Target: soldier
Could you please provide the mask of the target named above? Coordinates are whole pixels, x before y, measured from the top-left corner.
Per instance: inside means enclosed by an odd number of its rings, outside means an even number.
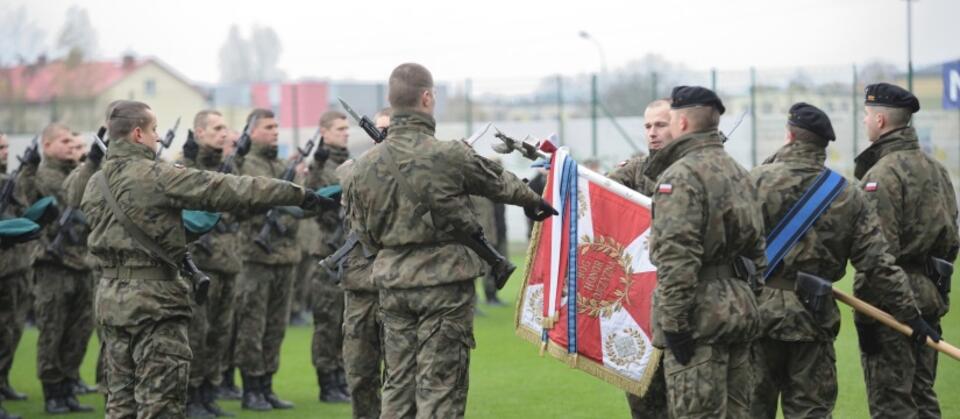
[[[253,242],[266,222],[265,216],[255,216],[243,222],[241,228],[247,238],[243,251],[244,266],[237,282],[237,338],[234,353],[234,361],[240,370],[243,381],[242,408],[259,411],[293,408],[293,404],[279,399],[272,389],[272,378],[279,368],[280,349],[289,318],[295,268],[302,256],[296,239],[298,220],[284,211],[278,222],[286,227],[286,234],[273,234],[270,252]],[[280,177],[285,169],[285,163],[278,159],[278,124],[272,111],[264,109],[254,109],[247,119],[254,125],[250,136],[252,145],[239,171],[244,175],[267,177]]]
[[[313,284],[314,288],[312,358],[320,387],[319,400],[325,402],[350,402],[350,397],[347,386],[342,357],[344,294],[343,290],[324,269],[315,269]],[[309,173],[307,187],[314,189],[340,183],[334,170],[349,158],[347,147],[349,136],[349,126],[346,115],[338,111],[326,111],[319,120],[322,141],[316,149]],[[319,260],[333,253],[343,242],[344,234],[342,217],[337,212],[326,212],[315,218],[321,232],[319,247],[311,250],[314,260]]]
[[[762,218],[747,172],[725,152],[717,127],[725,107],[713,91],[700,87],[678,86],[673,89],[670,114],[670,140],[651,158],[644,173],[658,183],[653,199],[652,242],[651,254],[658,276],[653,305],[654,346],[667,349],[663,362],[667,392],[670,417],[749,417],[751,384],[750,342],[759,332],[760,321],[751,283],[758,280],[754,268],[765,266]]]
[[[351,399],[353,418],[358,419],[371,419],[380,417],[381,366],[383,359],[382,323],[379,313],[379,291],[372,279],[371,267],[374,255],[366,255],[362,246],[356,246],[348,256],[341,269],[341,285],[344,289],[343,340],[342,352],[347,382]],[[353,163],[349,161],[337,168],[337,174],[345,191],[350,188]],[[376,113],[374,120],[376,128],[382,131],[389,128],[392,109],[388,108]],[[344,230],[350,231],[349,220],[345,220]],[[349,207],[345,206],[344,212],[349,214]]]
[[[212,414],[218,416],[233,416],[216,405],[214,388],[222,383],[221,362],[227,351],[234,318],[235,281],[241,267],[239,226],[234,215],[225,212],[215,229],[188,247],[198,267],[208,275],[211,281],[206,302],[202,307],[194,304],[193,311],[194,315],[188,332],[193,358],[190,369],[190,386],[188,390],[187,415],[193,417],[202,417]],[[227,127],[220,112],[213,110],[202,110],[195,115],[193,126],[195,141],[184,146],[182,165],[187,167],[217,172],[224,157],[223,149],[227,136]]]
[[[669,128],[670,118],[670,99],[658,99],[647,105],[644,114],[644,125],[650,157],[642,155],[623,161],[608,177],[646,196],[652,196],[655,192],[656,181],[648,177],[644,173],[652,156],[668,141],[672,140]],[[630,393],[626,395],[633,419],[667,417],[666,384],[664,380],[662,357],[657,371],[644,397],[638,397]]]
[[[93,281],[91,268],[86,261],[86,245],[65,240],[59,249],[53,251],[52,244],[59,228],[54,224],[44,230],[40,241],[41,251],[34,265],[35,275],[34,290],[36,319],[39,332],[37,347],[37,374],[43,386],[46,413],[89,412],[93,408],[79,404],[75,395],[85,393],[87,388],[80,378],[79,371],[93,328]],[[61,203],[67,202],[64,181],[77,164],[74,134],[65,125],[54,123],[47,126],[40,135],[44,159],[36,170],[33,182],[24,191],[28,202],[47,196],[53,196]]]
[[[244,212],[262,210],[278,205],[300,205],[311,210],[329,201],[290,183],[261,178],[226,175],[153,161],[158,141],[156,116],[146,103],[124,100],[114,106],[109,121],[110,147],[100,172],[91,179],[84,193],[82,208],[91,226],[90,248],[104,270],[97,290],[96,317],[103,331],[108,364],[106,417],[184,417],[191,355],[187,335],[192,309],[189,299],[193,298],[190,281],[180,275],[172,264],[183,259],[186,251],[185,234],[181,219],[181,209],[189,208],[211,211],[224,210]]]
[[[233,315],[232,326],[228,332],[229,334],[227,346],[220,362],[220,367],[222,376],[221,383],[216,390],[216,398],[224,400],[240,400],[242,395],[240,390],[235,383],[235,364],[233,359],[236,343],[237,326],[236,315],[237,310],[234,308]],[[240,132],[234,129],[228,128],[226,139],[223,145],[223,155],[227,156],[234,153],[235,145],[241,136]],[[234,307],[236,307],[238,294],[235,288],[234,293]]]
[[[796,290],[796,276],[799,271],[818,276],[830,282],[839,281],[845,274],[848,258],[858,273],[854,289],[861,298],[891,313],[925,336],[936,334],[920,317],[906,275],[895,263],[885,239],[875,210],[859,187],[847,185],[837,196],[795,245],[768,278],[758,300],[763,321],[762,336],[754,345],[757,382],[752,409],[753,418],[775,418],[780,397],[784,418],[815,417],[831,417],[837,394],[835,356],[833,343],[839,331],[840,315],[835,301],[820,307],[808,307],[801,303],[803,290]],[[825,169],[826,147],[835,137],[830,120],[823,111],[804,102],[791,106],[786,131],[786,144],[769,159],[750,173],[763,209],[764,224],[768,233],[777,227]]]
[[[25,243],[6,248],[0,248],[0,401],[26,400],[27,396],[16,391],[9,382],[9,375],[26,320],[27,304],[27,295],[30,291],[28,278],[31,273],[33,258],[29,256],[33,252],[31,243]],[[7,166],[9,143],[5,134],[0,131],[0,185],[7,180]],[[6,213],[0,214],[0,218],[15,217],[23,208],[21,200],[15,198],[15,204],[7,206]],[[19,417],[9,413],[0,406],[0,419],[19,419]]]
[[[468,247],[472,243],[456,238],[477,233],[480,228],[469,207],[468,195],[478,195],[524,207],[528,216],[540,220],[557,213],[518,178],[495,163],[478,155],[461,141],[441,142],[434,138],[436,124],[432,115],[435,101],[431,72],[419,64],[406,63],[394,68],[389,81],[389,103],[394,110],[387,139],[356,160],[345,200],[350,210],[350,224],[368,250],[378,252],[372,267],[372,279],[380,291],[380,307],[384,329],[385,377],[381,416],[386,417],[463,417],[467,398],[469,355],[474,346],[473,323],[475,292],[474,279],[484,274],[488,266]]]
[[[941,318],[948,310],[949,272],[944,282],[933,268],[938,261],[954,263],[959,243],[957,220],[958,211],[954,189],[946,169],[938,162],[921,151],[916,132],[910,125],[911,118],[920,108],[917,97],[902,88],[884,83],[866,86],[864,123],[871,146],[856,158],[855,175],[860,180],[867,199],[875,204],[881,222],[880,227],[890,246],[889,251],[907,274],[909,283],[924,320],[939,331]],[[862,361],[871,415],[875,417],[911,418],[916,417],[940,417],[940,408],[933,388],[936,375],[938,352],[922,344],[926,337],[918,336],[913,340],[858,314],[855,319],[859,335]]]

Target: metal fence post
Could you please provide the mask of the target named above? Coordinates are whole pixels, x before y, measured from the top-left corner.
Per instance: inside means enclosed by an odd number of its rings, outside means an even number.
[[[858,89],[859,79],[856,63],[852,65],[852,77],[851,100],[852,109],[851,113],[852,117],[853,147],[853,157],[857,156],[858,152],[859,121],[858,120],[858,101],[859,93]]]
[[[711,89],[715,92],[717,92],[717,72],[716,68],[711,68],[710,72],[711,82]]]
[[[565,141],[564,126],[564,114],[563,91],[563,84],[562,75],[558,74],[556,77],[556,85],[557,89],[556,93],[557,99],[557,107],[558,139],[559,145],[563,145]]]
[[[750,105],[751,127],[751,163],[754,168],[757,164],[757,124],[756,101],[756,92],[757,88],[756,83],[756,71],[755,67],[750,67]]]
[[[597,75],[595,72],[591,77],[591,153],[591,157],[596,158],[598,154],[598,133],[597,129],[598,117],[598,80]]]
[[[467,78],[465,84],[465,105],[466,133],[466,137],[472,136],[473,131],[473,106],[471,97],[472,83],[471,79]]]

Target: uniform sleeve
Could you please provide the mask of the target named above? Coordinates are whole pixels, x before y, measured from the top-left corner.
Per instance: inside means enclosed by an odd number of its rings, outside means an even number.
[[[88,160],[70,173],[64,182],[65,198],[65,205],[69,207],[79,207],[81,202],[87,181],[91,178],[95,170],[96,165]]]
[[[661,176],[660,185],[670,184],[671,189],[669,193],[658,191],[654,197],[653,237],[652,258],[657,268],[659,300],[657,304],[661,311],[658,315],[659,320],[664,331],[673,332],[692,331],[689,317],[693,307],[699,272],[704,251],[702,235],[705,220],[702,196],[699,192],[699,185],[692,179],[685,179],[678,176]]]
[[[638,177],[638,175],[642,176],[642,165],[640,164],[642,159],[633,158],[627,161],[621,166],[617,168],[607,175],[607,177],[633,190],[638,190],[640,185],[637,185],[635,181]]]
[[[167,199],[167,206],[178,208],[212,211],[247,212],[260,211],[276,206],[298,205],[303,201],[304,189],[294,183],[262,177],[238,176],[200,170],[177,167],[164,163],[154,163],[151,169],[163,194]]]
[[[500,164],[479,155],[465,145],[458,145],[457,150],[461,158],[452,161],[464,161],[464,165],[455,168],[462,173],[467,194],[484,196],[496,202],[520,206],[529,206],[539,204],[540,196],[514,174],[504,169]]]
[[[367,249],[374,252],[380,248],[379,244],[367,228],[367,224],[365,221],[366,208],[358,192],[353,186],[353,181],[352,177],[346,178],[343,183],[344,187],[342,198],[345,208],[345,215],[351,230],[356,233],[361,244]]]
[[[882,230],[880,219],[871,205],[865,202],[860,191],[854,188],[853,193],[860,195],[857,201],[863,203],[854,219],[852,247],[850,255],[851,263],[859,274],[855,276],[854,294],[868,303],[887,310],[898,319],[902,321],[914,318],[919,315],[916,303],[905,272],[895,264],[895,259],[889,251],[889,247]]]
[[[875,183],[876,190],[871,192],[863,192],[874,207],[877,215],[882,222],[880,228],[889,246],[889,253],[896,257],[900,256],[901,248],[899,238],[901,234],[902,212],[902,196],[900,179],[892,172],[883,172],[869,175],[862,180],[862,185],[873,187],[870,183]]]

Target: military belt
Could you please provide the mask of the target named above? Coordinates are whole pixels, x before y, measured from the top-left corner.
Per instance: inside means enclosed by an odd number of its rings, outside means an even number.
[[[168,267],[154,266],[115,266],[111,267],[103,267],[101,277],[109,279],[135,279],[158,280],[172,280],[176,278],[178,274]]]
[[[731,264],[711,264],[711,265],[703,265],[698,273],[698,278],[702,280],[719,279],[723,279],[740,278]]]
[[[414,243],[392,246],[384,246],[383,249],[388,249],[401,251],[408,250],[413,250],[422,248],[435,247],[444,245],[455,244],[461,244],[461,242],[454,240],[442,240],[425,243]]]
[[[795,290],[795,279],[788,279],[782,276],[777,276],[768,279],[768,280],[764,285],[767,287],[784,290],[791,291]]]

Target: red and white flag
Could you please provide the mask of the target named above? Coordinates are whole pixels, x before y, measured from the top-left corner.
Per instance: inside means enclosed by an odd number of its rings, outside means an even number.
[[[653,291],[656,285],[655,269],[649,258],[649,237],[651,224],[650,199],[611,180],[576,164],[562,148],[553,153],[544,196],[561,214],[538,224],[531,238],[525,281],[521,292],[517,321],[517,333],[574,367],[585,371],[634,394],[643,395],[656,370],[661,352],[652,346],[651,312]]]

